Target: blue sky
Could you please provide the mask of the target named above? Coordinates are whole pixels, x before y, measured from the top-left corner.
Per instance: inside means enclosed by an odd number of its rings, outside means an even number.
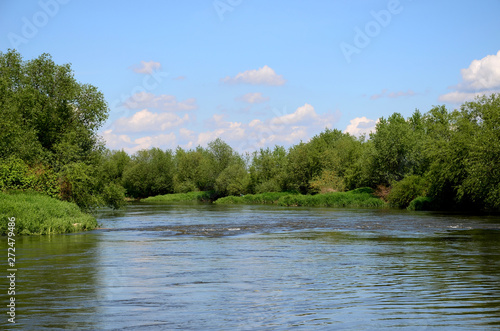
[[[110,106],[110,117],[100,131],[109,148],[134,152],[142,148],[193,148],[220,137],[240,152],[276,145],[290,146],[309,139],[329,126],[358,135],[372,130],[377,119],[398,112],[408,117],[417,109],[425,113],[434,106],[443,104],[452,109],[480,94],[500,91],[500,0],[458,1],[392,0],[388,1],[271,1],[265,0],[118,1],[49,0],[31,1],[0,0],[0,52],[15,47],[27,60],[48,52],[58,64],[71,63],[78,81],[95,85],[103,92]]]

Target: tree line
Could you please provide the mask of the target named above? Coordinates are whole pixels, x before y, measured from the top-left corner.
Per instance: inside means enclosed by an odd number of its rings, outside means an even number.
[[[404,208],[416,199],[427,209],[500,210],[500,100],[497,94],[480,97],[453,110],[438,105],[424,114],[417,110],[408,119],[397,113],[379,120],[369,137],[356,137],[336,129],[326,129],[306,142],[301,142],[289,148],[278,146],[241,154],[219,138],[206,145],[190,149],[162,150],[156,147],[131,154],[106,149],[97,131],[107,118],[109,110],[102,94],[95,86],[76,82],[69,65],[56,65],[47,53],[34,60],[24,61],[16,51],[0,54],[0,190],[14,189],[37,190],[61,199],[76,202],[83,210],[106,204],[117,208],[124,203],[124,197],[141,198],[162,194],[212,190],[214,197],[253,193],[294,191],[304,194],[312,194],[351,190],[363,187],[373,187],[377,194],[395,207]]]

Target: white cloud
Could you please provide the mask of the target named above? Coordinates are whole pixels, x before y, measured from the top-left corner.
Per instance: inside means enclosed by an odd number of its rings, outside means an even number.
[[[477,96],[485,94],[488,95],[492,93],[500,93],[500,51],[498,51],[496,55],[489,55],[479,60],[473,60],[468,68],[462,69],[461,68],[462,82],[453,87],[454,91],[444,94],[439,97],[439,101],[454,103],[460,103],[472,100]]]
[[[176,135],[172,132],[167,134],[162,134],[151,136],[147,136],[135,139],[134,142],[135,146],[131,148],[126,149],[126,151],[132,154],[142,149],[149,149],[153,147],[158,147],[164,149],[174,149],[177,145]]]
[[[266,120],[254,119],[247,123],[226,121],[224,115],[215,114],[210,121],[210,125],[213,129],[199,134],[197,139],[196,144],[203,145],[217,138],[221,138],[229,143],[239,151],[253,151],[261,147],[277,145],[291,145],[297,143],[301,140],[307,140],[313,134],[323,130],[327,127],[331,127],[336,122],[339,115],[338,113],[332,113],[320,114],[316,113],[313,106],[306,104],[298,108],[292,114],[280,114],[275,110],[276,116]]]
[[[458,89],[463,90],[479,90],[496,88],[500,87],[500,49],[496,55],[489,55],[479,60],[473,60],[468,68],[460,70],[464,82],[458,85]]]
[[[133,67],[132,70],[137,73],[148,74],[152,74],[155,70],[159,70],[161,68],[161,64],[159,62],[149,61],[150,62],[141,61],[141,65],[139,66]]]
[[[469,92],[455,91],[442,95],[439,97],[439,101],[443,102],[456,103],[461,103],[474,100],[477,96],[488,95],[494,93],[500,93],[500,89],[496,90],[492,90],[476,92]]]
[[[224,83],[231,84],[237,84],[244,83],[242,84],[263,85],[276,85],[274,86],[284,85],[286,81],[285,80],[282,75],[277,75],[273,69],[266,65],[265,66],[256,70],[249,70],[238,74],[234,77],[230,77],[228,76],[220,80]]]
[[[147,108],[136,113],[130,117],[123,117],[116,120],[114,124],[116,132],[120,133],[125,132],[136,132],[157,131],[161,131],[179,126],[189,121],[190,119],[187,113],[182,117],[181,117],[174,113],[159,113],[161,114],[150,112]]]
[[[146,148],[156,147],[176,149],[177,144],[186,149],[199,145],[204,146],[217,138],[221,138],[240,152],[247,151],[251,152],[263,147],[278,145],[292,146],[302,140],[306,141],[311,137],[327,127],[331,128],[340,116],[339,112],[329,112],[322,114],[317,113],[312,105],[305,104],[291,113],[284,111],[273,110],[274,115],[266,119],[255,119],[248,121],[230,121],[227,114],[215,114],[205,123],[206,131],[198,132],[188,129],[185,125],[192,120],[187,114],[181,117],[176,113],[155,113],[145,109],[139,111],[131,116],[120,118],[113,123],[113,130],[103,131],[103,136],[109,148],[116,149],[123,149],[129,153],[134,153],[138,150]]]
[[[371,132],[375,132],[375,129],[376,125],[379,121],[378,119],[376,120],[369,119],[366,117],[359,117],[352,119],[344,132],[356,136],[360,136],[364,134],[367,135]]]
[[[262,103],[268,101],[269,101],[270,98],[268,97],[264,97],[261,92],[257,92],[255,93],[248,93],[240,97],[236,98],[237,101],[240,101],[252,104],[258,103]]]
[[[103,138],[106,142],[107,147],[111,149],[120,149],[129,147],[133,145],[131,138],[127,135],[118,135],[113,133],[112,130],[107,130],[102,133]]]
[[[162,134],[157,135],[140,137],[132,140],[128,135],[118,135],[112,132],[112,130],[107,130],[102,133],[102,136],[106,142],[106,146],[111,149],[123,149],[126,153],[132,154],[142,149],[149,149],[153,147],[158,147],[164,149],[174,149],[177,145],[177,141],[176,137],[174,133]]]
[[[185,100],[181,102],[177,101],[176,96],[161,94],[163,95],[156,95],[152,93],[144,92],[135,93],[135,94],[126,100],[123,104],[126,108],[133,109],[149,108],[153,108],[165,111],[186,111],[193,110],[198,108],[195,98],[190,98]]]
[[[383,97],[392,98],[396,98],[406,96],[413,96],[416,94],[413,90],[409,89],[406,91],[388,92],[388,90],[384,88],[380,94],[375,94],[371,96],[370,97],[371,100],[375,100]]]

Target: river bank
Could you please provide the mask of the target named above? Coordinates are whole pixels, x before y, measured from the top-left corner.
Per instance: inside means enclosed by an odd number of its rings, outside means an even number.
[[[16,221],[15,233],[18,235],[39,235],[65,233],[84,231],[95,229],[98,225],[96,218],[91,215],[82,212],[76,204],[55,199],[39,193],[29,192],[10,192],[8,193],[0,192],[0,235],[5,235],[8,230],[7,225],[9,219],[14,217]]]

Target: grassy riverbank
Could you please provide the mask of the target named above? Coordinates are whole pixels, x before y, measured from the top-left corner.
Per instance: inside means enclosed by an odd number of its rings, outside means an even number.
[[[214,202],[217,204],[276,204],[282,206],[310,206],[333,207],[386,207],[387,204],[373,195],[373,190],[369,188],[362,188],[351,191],[345,192],[337,192],[322,194],[310,195],[294,194],[285,192],[273,193],[265,193],[252,195],[238,196],[230,196],[218,199]]]
[[[8,231],[8,226],[9,218],[15,217],[15,233],[19,235],[30,235],[53,234],[75,232],[95,229],[98,225],[96,219],[91,215],[83,213],[76,204],[58,200],[38,193],[16,192],[4,193],[0,191],[0,234],[5,235]]]
[[[207,201],[211,201],[214,193],[210,191],[199,191],[195,192],[181,193],[160,195],[146,198],[140,201],[147,202],[186,202]]]

